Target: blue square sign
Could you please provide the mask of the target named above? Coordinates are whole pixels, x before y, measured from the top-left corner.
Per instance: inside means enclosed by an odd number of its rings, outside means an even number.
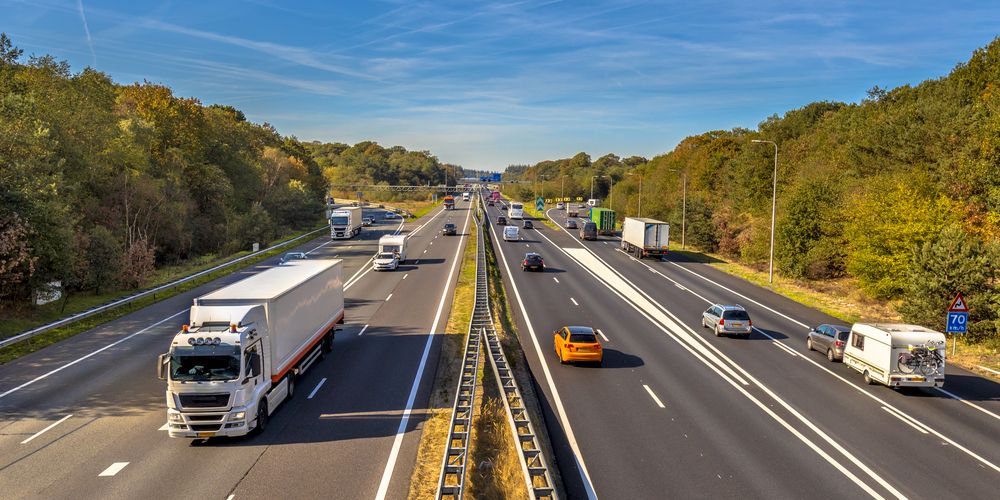
[[[968,312],[948,312],[947,321],[947,327],[946,332],[951,333],[966,333],[967,329]]]

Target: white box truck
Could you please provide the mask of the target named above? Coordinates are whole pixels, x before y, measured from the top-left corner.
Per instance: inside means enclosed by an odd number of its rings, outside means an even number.
[[[626,217],[623,223],[621,243],[621,249],[625,252],[638,258],[649,256],[661,257],[667,253],[669,240],[669,224],[655,219]]]
[[[332,349],[335,325],[344,321],[344,298],[341,260],[292,260],[195,299],[190,311],[190,320],[173,339],[169,351],[159,357],[158,375],[167,382],[166,396],[168,433],[171,437],[204,438],[219,436],[242,436],[253,430],[264,431],[270,415],[281,402],[294,394],[296,378]]]
[[[349,239],[357,235],[361,232],[363,223],[362,216],[363,211],[361,207],[344,207],[331,211],[330,219],[331,239]]]
[[[871,384],[877,382],[890,387],[943,387],[945,379],[945,336],[941,333],[918,325],[900,324],[873,324],[855,323],[852,328],[843,356],[844,363],[863,374],[865,382]]]
[[[399,264],[406,260],[406,237],[403,235],[385,235],[380,238],[378,252],[373,259],[372,269],[376,271],[397,269]]]

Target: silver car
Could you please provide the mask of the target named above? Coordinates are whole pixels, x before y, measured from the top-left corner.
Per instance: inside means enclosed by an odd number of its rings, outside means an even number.
[[[702,322],[702,326],[713,329],[716,336],[729,335],[735,335],[745,338],[749,338],[752,331],[752,322],[749,315],[745,309],[739,305],[729,305],[715,304],[703,313]]]
[[[843,360],[843,354],[850,332],[850,327],[837,325],[823,324],[811,329],[807,337],[807,349],[820,351],[825,353],[829,361]]]

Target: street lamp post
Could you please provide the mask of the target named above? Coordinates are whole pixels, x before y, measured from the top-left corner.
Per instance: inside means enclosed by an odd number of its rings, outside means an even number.
[[[642,191],[642,185],[643,175],[639,174],[633,172],[631,173],[627,173],[627,175],[635,175],[639,177],[639,187],[638,208],[638,212],[637,217],[641,218],[641,213]]]
[[[599,177],[602,177],[599,175],[593,175],[592,178],[590,194],[590,199],[594,199],[594,180]]]
[[[768,143],[774,146],[774,162],[773,181],[772,204],[772,213],[770,237],[769,275],[769,283],[773,283],[773,270],[774,248],[775,229],[776,209],[776,188],[777,176],[778,154],[778,146],[774,141],[753,139],[751,143]]]

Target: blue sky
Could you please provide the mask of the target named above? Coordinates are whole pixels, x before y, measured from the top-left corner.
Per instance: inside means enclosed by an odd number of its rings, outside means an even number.
[[[353,143],[363,140],[433,152],[443,161],[483,170],[564,157],[583,150],[596,157],[609,152],[650,157],[671,150],[684,137],[710,130],[755,126],[764,118],[820,100],[858,101],[871,86],[894,87],[944,75],[1000,33],[1000,4],[993,2],[766,2],[649,2],[537,1],[477,2],[339,1],[295,2],[279,0],[150,2],[0,0],[0,27],[28,54],[50,54],[70,62],[75,72],[91,65],[121,83],[146,80],[171,86],[177,95],[239,107],[252,121],[272,123],[280,132],[304,139]]]

